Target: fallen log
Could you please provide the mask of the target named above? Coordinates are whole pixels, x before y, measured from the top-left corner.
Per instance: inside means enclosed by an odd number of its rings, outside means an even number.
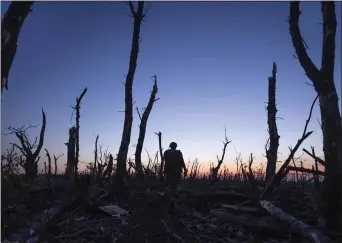
[[[270,202],[265,200],[261,200],[260,203],[261,207],[267,210],[272,216],[285,222],[294,230],[299,232],[303,236],[308,237],[312,242],[316,243],[331,242],[331,240],[325,236],[319,231],[309,226],[298,220],[292,216],[286,213],[279,208],[274,205]]]
[[[221,206],[225,209],[227,209],[235,211],[240,211],[248,213],[261,214],[265,214],[265,211],[262,209],[258,207],[252,207],[248,206],[236,205],[222,204]]]
[[[321,171],[317,170],[308,169],[301,167],[288,166],[287,169],[291,171],[303,172],[312,174],[314,175],[325,176],[325,173]]]
[[[200,193],[194,194],[195,199],[199,200],[203,199],[206,200],[225,199],[229,199],[246,200],[250,198],[246,195],[231,190],[229,191],[219,191],[207,193]]]
[[[264,217],[264,221],[260,216],[257,220],[252,220],[254,219],[235,215],[230,213],[223,210],[219,210],[213,209],[209,213],[215,216],[220,220],[222,221],[241,225],[241,226],[249,228],[252,232],[257,233],[262,233],[264,232],[277,234],[286,232],[286,229],[283,228],[275,225],[274,222],[267,220]]]

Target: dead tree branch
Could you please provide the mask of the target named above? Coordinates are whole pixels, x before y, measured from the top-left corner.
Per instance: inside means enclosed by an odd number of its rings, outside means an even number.
[[[325,166],[325,161],[317,157],[304,148],[302,150],[311,157],[316,160],[322,165]]]
[[[98,156],[97,147],[99,136],[98,134],[96,137],[95,143],[94,158],[94,162],[93,173],[93,177],[96,173],[97,164]]]
[[[312,228],[288,214],[279,208],[275,206],[270,202],[265,200],[264,200],[260,202],[261,207],[262,207],[268,211],[272,216],[283,221],[284,221],[293,229],[300,232],[303,236],[307,237],[312,240],[312,242],[318,243],[331,242],[331,240],[329,239],[320,232],[317,230]]]
[[[48,185],[50,189],[51,187],[52,174],[51,161],[51,157],[47,149],[45,149],[47,158],[48,158]]]
[[[158,91],[157,80],[157,75],[153,76],[154,79],[154,83],[150,98],[147,106],[143,113],[142,117],[140,117],[141,123],[140,121],[139,132],[138,143],[137,143],[135,155],[135,162],[137,171],[135,172],[140,173],[142,173],[142,168],[141,155],[146,132],[147,122],[155,101],[156,99],[156,95]]]
[[[217,155],[217,159],[218,163],[216,167],[212,168],[211,174],[212,172],[212,177],[214,180],[217,179],[218,172],[223,162],[225,156],[227,144],[228,145],[231,141],[230,141],[227,139],[226,128],[225,126],[224,132],[225,138],[223,139],[225,139],[223,143],[223,146],[221,158],[218,157],[218,155]]]
[[[268,185],[273,178],[275,174],[276,170],[277,157],[278,153],[279,141],[280,135],[279,137],[276,121],[276,115],[277,111],[276,106],[276,76],[277,68],[276,63],[273,63],[272,73],[272,77],[269,77],[268,82],[269,80],[268,87],[268,104],[267,108],[268,114],[268,120],[267,118],[269,137],[269,146],[266,150],[267,163],[265,180]]]
[[[64,156],[64,153],[56,157],[56,155],[54,155],[54,167],[55,165],[54,172],[54,179],[56,176],[58,168],[57,163],[57,162],[60,157]]]
[[[309,116],[306,122],[302,136],[297,142],[295,146],[291,151],[289,156],[280,168],[269,185],[266,188],[261,197],[262,198],[272,192],[280,183],[283,178],[286,177],[287,173],[286,169],[289,164],[302,143],[308,137],[313,133],[313,131],[307,132],[307,128],[311,118],[314,105],[318,97],[317,95],[313,102],[310,109]]]
[[[75,158],[75,162],[74,167],[75,165],[74,172],[76,178],[78,171],[79,151],[79,131],[80,127],[79,123],[80,117],[80,107],[82,99],[86,93],[87,92],[87,88],[85,88],[79,97],[76,98],[76,104],[75,108],[76,112],[76,132],[75,136],[76,140],[76,147]]]
[[[325,174],[324,172],[320,171],[319,171],[308,169],[301,167],[288,166],[287,169],[290,171],[295,171],[300,172],[311,173],[309,174],[324,176]]]
[[[163,176],[164,164],[163,147],[162,149],[162,133],[159,131],[158,133],[154,133],[158,136],[159,152],[161,160],[160,168],[159,173],[159,177],[161,178]]]

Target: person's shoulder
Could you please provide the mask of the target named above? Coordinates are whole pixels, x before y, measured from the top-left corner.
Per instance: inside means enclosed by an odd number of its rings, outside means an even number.
[[[179,150],[176,151],[181,154],[183,153]]]
[[[164,154],[170,153],[170,151],[172,150],[169,149],[165,150]]]

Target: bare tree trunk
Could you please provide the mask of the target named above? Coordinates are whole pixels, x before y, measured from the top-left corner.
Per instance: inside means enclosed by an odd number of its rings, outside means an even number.
[[[47,158],[48,158],[48,185],[49,189],[51,189],[52,173],[51,161],[51,157],[47,149],[45,149]]]
[[[299,27],[299,19],[300,13],[299,6],[299,2],[290,2],[290,10],[289,27],[293,45],[295,49],[298,59],[306,74],[312,82],[316,91],[319,96],[323,137],[323,147],[326,165],[325,170],[326,175],[323,182],[322,203],[322,214],[319,221],[320,226],[335,231],[342,231],[342,175],[342,136],[341,117],[338,102],[338,97],[334,82],[334,65],[336,25],[335,2],[327,2],[323,1],[321,7],[323,22],[322,63],[320,70],[315,66],[306,51],[305,43],[302,37]]]
[[[94,177],[96,175],[97,161],[98,158],[97,147],[99,136],[98,134],[96,137],[95,143],[94,158],[93,174]]]
[[[54,170],[54,179],[56,177],[57,171],[58,170],[57,163],[58,159],[64,155],[65,154],[61,154],[61,156],[60,154],[57,158],[55,154],[54,156],[54,167],[55,165]]]
[[[159,150],[161,161],[159,173],[159,177],[161,178],[163,176],[164,164],[163,150],[162,145],[162,133],[159,131],[160,132],[156,133],[158,137]]]
[[[65,174],[66,176],[70,176],[74,174],[75,165],[74,167],[75,161],[75,157],[76,139],[76,127],[74,126],[69,129],[69,138],[68,143],[64,143],[67,145],[67,162]]]
[[[136,11],[134,8],[133,2],[129,2],[130,7],[134,20],[134,25],[132,43],[129,65],[129,69],[126,77],[125,88],[125,114],[124,125],[121,142],[118,154],[117,163],[116,178],[116,182],[117,186],[122,185],[126,181],[127,173],[126,167],[127,157],[131,136],[132,125],[133,119],[133,102],[132,91],[133,83],[135,72],[137,65],[137,58],[138,60],[140,33],[141,23],[144,17],[144,12],[143,14],[144,6],[144,2],[140,0]]]
[[[112,155],[110,153],[108,157],[109,158],[108,160],[108,164],[103,174],[103,177],[106,178],[110,179],[110,178],[112,174],[113,168],[113,164],[114,164],[113,162],[114,160]]]
[[[79,131],[80,127],[79,123],[80,115],[80,107],[81,101],[87,91],[87,88],[85,88],[81,94],[80,97],[76,98],[76,108],[75,106],[76,112],[76,147],[75,160],[74,167],[75,165],[74,172],[76,178],[78,171],[79,151]]]
[[[2,47],[1,60],[1,92],[3,92],[3,88],[8,89],[8,78],[9,74],[17,49],[17,43],[21,28],[29,12],[31,12],[34,1],[13,1],[5,14],[1,24],[1,43]]]
[[[140,174],[143,173],[142,167],[141,156],[146,130],[148,118],[153,107],[154,102],[157,100],[156,95],[158,91],[157,80],[157,76],[154,76],[154,83],[150,98],[148,104],[143,113],[142,118],[140,115],[138,107],[137,109],[141,122],[139,128],[139,133],[138,142],[136,147],[135,158],[136,172]]]
[[[279,138],[276,121],[276,115],[277,111],[276,106],[276,76],[277,68],[276,63],[273,63],[272,76],[267,80],[269,81],[268,88],[268,104],[267,108],[268,114],[268,121],[269,143],[269,147],[267,151],[266,150],[267,163],[265,180],[268,185],[273,178],[275,174],[276,170],[277,156],[279,144]]]
[[[226,129],[225,127],[225,141],[223,143],[223,149],[221,157],[221,159],[219,159],[218,155],[217,158],[218,162],[217,166],[212,168],[211,174],[213,182],[217,179],[218,172],[223,162],[225,156],[226,150],[227,145],[232,141],[227,140]]]

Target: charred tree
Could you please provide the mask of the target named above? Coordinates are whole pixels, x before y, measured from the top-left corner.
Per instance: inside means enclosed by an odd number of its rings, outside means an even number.
[[[311,106],[308,118],[305,124],[304,130],[301,137],[297,142],[293,149],[290,149],[290,153],[288,157],[275,175],[272,180],[267,186],[260,198],[262,199],[263,198],[268,197],[273,190],[280,185],[281,181],[286,177],[289,171],[287,168],[294,157],[295,154],[299,148],[306,138],[307,138],[314,132],[312,131],[307,132],[308,125],[311,119],[313,108],[317,100],[318,96],[317,95]]]
[[[135,157],[136,173],[141,174],[143,173],[142,167],[141,156],[144,141],[145,137],[148,118],[150,114],[154,104],[158,99],[156,99],[156,95],[158,91],[157,81],[157,77],[156,75],[152,78],[154,78],[154,83],[150,98],[147,106],[144,111],[142,116],[141,117],[138,107],[137,110],[140,120],[139,133],[138,142],[136,148]]]
[[[110,154],[109,153],[108,160],[108,164],[103,174],[103,177],[106,178],[110,179],[110,178],[112,174],[113,168],[113,162],[114,160],[112,155]]]
[[[273,63],[272,76],[268,80],[268,104],[267,109],[268,115],[267,124],[268,122],[269,142],[269,146],[266,151],[267,163],[265,180],[268,185],[273,178],[275,174],[276,170],[277,157],[279,144],[279,138],[276,121],[276,115],[277,111],[276,106],[276,76],[277,68],[276,63]]]
[[[97,162],[98,158],[97,146],[99,137],[99,135],[97,135],[96,138],[95,143],[94,158],[93,174],[93,176],[96,175]]]
[[[161,161],[159,172],[159,177],[161,178],[163,177],[164,163],[163,149],[162,146],[162,134],[160,131],[157,133],[156,134],[158,137],[159,150]]]
[[[54,167],[55,165],[54,170],[54,179],[56,176],[58,168],[57,163],[58,159],[64,155],[65,154],[62,154],[56,157],[56,155],[54,155]]]
[[[126,77],[125,88],[125,114],[124,125],[121,142],[118,154],[117,163],[116,178],[116,185],[119,186],[125,184],[127,177],[127,172],[126,167],[127,157],[131,136],[132,125],[133,119],[133,102],[132,91],[133,83],[135,72],[137,66],[137,62],[139,50],[140,34],[141,23],[144,17],[144,1],[141,1],[137,3],[138,5],[136,10],[133,3],[134,2],[129,2],[130,9],[134,19],[133,35],[132,40],[132,44],[128,72]]]
[[[48,158],[48,185],[51,190],[52,173],[51,158],[51,157],[47,149],[45,149],[47,158]]]
[[[69,139],[67,143],[64,144],[67,145],[67,162],[65,174],[66,176],[70,176],[74,174],[75,162],[76,144],[76,127],[74,126],[69,129]]]
[[[1,27],[1,43],[2,47],[1,60],[1,93],[4,89],[8,90],[8,78],[11,67],[15,56],[17,51],[17,42],[19,37],[20,31],[26,18],[31,11],[34,1],[12,1],[9,7],[2,20]]]
[[[42,121],[42,125],[40,133],[39,142],[37,137],[33,143],[30,142],[26,133],[27,129],[31,128],[32,126],[25,128],[24,127],[18,128],[14,128],[10,127],[9,129],[19,140],[21,146],[14,144],[13,145],[20,150],[25,159],[20,161],[20,165],[24,168],[27,179],[30,180],[34,179],[38,173],[38,168],[39,154],[42,148],[44,142],[44,138],[46,125],[46,116],[44,111],[42,108],[42,114],[43,118]]]
[[[324,177],[322,197],[322,214],[319,221],[320,226],[324,227],[330,230],[341,231],[342,225],[342,168],[342,132],[341,117],[338,102],[338,97],[334,82],[334,72],[335,44],[336,28],[337,24],[335,10],[335,3],[332,1],[325,1],[321,3],[321,9],[323,22],[322,60],[320,70],[316,67],[307,53],[305,44],[299,26],[299,18],[301,13],[298,0],[290,3],[289,29],[294,47],[299,61],[309,79],[311,80],[319,98],[321,117],[321,125],[323,136],[323,148],[325,159],[325,170],[326,176]]]
[[[226,130],[226,126],[225,129],[225,141],[223,142],[223,146],[221,158],[218,157],[218,155],[217,155],[217,159],[218,163],[216,167],[213,167],[211,173],[212,179],[214,182],[217,178],[218,172],[223,162],[225,156],[227,144],[228,145],[230,142],[232,142],[227,139]]]
[[[87,92],[87,88],[85,88],[79,97],[76,98],[76,104],[75,108],[76,112],[76,134],[75,132],[76,143],[75,159],[74,166],[74,172],[76,178],[78,171],[79,151],[79,131],[80,127],[79,123],[80,117],[80,107],[82,99],[86,93]]]

